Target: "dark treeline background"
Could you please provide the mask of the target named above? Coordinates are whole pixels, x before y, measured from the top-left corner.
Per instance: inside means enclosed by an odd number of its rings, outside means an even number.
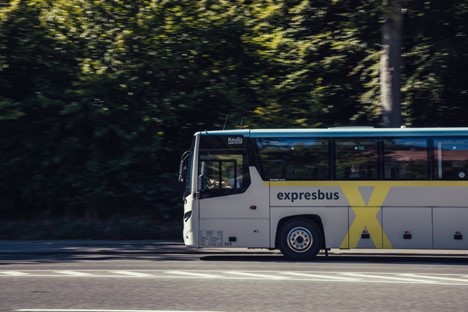
[[[0,213],[3,219],[83,218],[97,220],[120,216],[146,215],[157,223],[181,219],[181,187],[176,183],[179,155],[188,148],[194,131],[223,128],[227,119],[227,127],[318,127],[358,125],[379,126],[381,122],[379,68],[382,35],[381,28],[390,1],[315,0],[201,1],[173,0],[1,0],[0,8]],[[468,3],[464,0],[438,1],[402,0],[402,117],[406,126],[468,126],[468,85],[465,76],[468,66]]]

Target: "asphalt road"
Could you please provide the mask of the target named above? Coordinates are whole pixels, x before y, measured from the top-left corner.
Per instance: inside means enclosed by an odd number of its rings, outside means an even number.
[[[0,311],[62,311],[66,312],[165,311],[224,311],[228,312],[259,311],[468,311],[468,252],[452,251],[348,251],[332,250],[328,257],[322,254],[315,260],[307,262],[288,262],[277,252],[257,250],[195,250],[187,248],[180,243],[160,242],[0,242]]]

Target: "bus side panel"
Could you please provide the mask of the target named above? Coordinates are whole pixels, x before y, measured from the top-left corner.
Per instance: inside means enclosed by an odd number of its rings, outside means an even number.
[[[445,181],[414,181],[403,182],[398,181],[394,182],[391,182],[391,188],[382,206],[397,207],[466,207],[468,204],[468,185],[465,181],[461,182]]]
[[[393,182],[398,185],[392,187],[384,203],[383,212],[384,231],[388,236],[394,248],[411,248],[460,249],[468,249],[468,206],[468,184],[464,181],[419,181],[417,182]]]
[[[249,187],[244,193],[208,198],[199,199],[199,221],[198,238],[200,247],[243,247],[270,248],[269,244],[270,230],[269,226],[270,218],[270,208],[268,204],[268,185],[263,182],[255,167],[250,167],[251,183]]]
[[[347,249],[361,248],[366,249],[379,249],[383,248],[384,242],[384,235],[382,227],[382,213],[380,206],[354,206],[349,208],[349,230],[340,248]]]
[[[297,216],[302,218],[313,215],[320,217],[323,227],[325,243],[327,248],[333,248],[337,247],[348,248],[347,236],[349,219],[349,203],[342,191],[339,185],[314,181],[270,181],[271,230],[271,244],[275,247],[276,235],[280,221],[285,218]],[[343,241],[345,246],[342,247]]]
[[[383,229],[392,245],[393,246],[384,246],[384,248],[411,249],[432,249],[432,209],[429,207],[382,207],[383,219]]]
[[[247,190],[243,193],[209,198],[204,198],[199,200],[200,204],[200,218],[205,219],[245,219],[249,218],[258,219],[269,219],[268,190],[268,186],[262,181],[260,176],[254,167],[250,167],[249,170],[251,179],[251,183]]]
[[[200,219],[199,247],[210,247],[214,248],[227,247],[265,248],[269,248],[268,244],[269,238],[269,219]]]
[[[302,217],[306,217],[312,215],[318,216],[322,222],[324,233],[326,248],[336,248],[341,247],[348,231],[348,215],[349,207],[303,207],[281,206],[276,206],[271,208],[271,246],[275,246],[275,242],[278,229],[278,225],[282,219],[295,216]],[[348,248],[348,242],[346,240],[344,248]]]
[[[468,249],[468,207],[439,207],[433,208],[434,238],[434,248],[439,249]]]

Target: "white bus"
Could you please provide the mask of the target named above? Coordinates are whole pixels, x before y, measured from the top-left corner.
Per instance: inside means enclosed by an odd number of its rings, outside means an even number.
[[[185,182],[183,239],[186,245],[196,247],[237,247],[279,249],[287,258],[301,260],[313,258],[320,250],[366,248],[431,249],[468,249],[468,128],[420,128],[382,129],[362,127],[356,128],[257,130],[207,131],[195,133],[191,149],[184,154],[181,161],[179,180]]]

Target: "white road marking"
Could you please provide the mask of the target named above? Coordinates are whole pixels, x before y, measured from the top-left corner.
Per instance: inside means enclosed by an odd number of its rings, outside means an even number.
[[[154,277],[154,275],[146,273],[131,271],[115,270],[113,270],[108,272],[113,273],[126,276],[129,277]]]
[[[86,272],[75,271],[65,270],[61,270],[59,271],[53,271],[60,274],[61,274],[78,277],[88,277],[93,276],[93,274]]]
[[[299,272],[282,272],[282,274],[285,274],[298,277],[302,277],[308,280],[323,281],[349,281],[354,282],[359,280],[355,278],[345,277],[339,276],[335,274],[326,274],[328,275],[320,274],[309,273]]]
[[[17,271],[1,271],[0,273],[7,276],[29,276],[31,275],[25,272]]]
[[[196,278],[209,278],[207,279],[216,278],[222,278],[222,276],[213,274],[202,273],[190,271],[165,271],[165,273],[169,274],[182,276]],[[210,272],[212,271],[207,271]]]
[[[272,274],[267,274],[260,272],[251,272],[231,271],[224,271],[223,273],[231,275],[237,275],[235,276],[240,277],[243,279],[250,279],[248,278],[255,279],[266,279],[281,280],[288,279],[288,277],[281,276]]]
[[[250,280],[273,281],[278,280],[296,282],[341,282],[364,283],[370,282],[379,283],[407,283],[433,285],[447,285],[468,286],[468,276],[464,274],[391,273],[369,272],[349,272],[299,271],[290,271],[280,272],[274,271],[248,270],[244,271],[238,270],[138,270],[134,271],[126,270],[26,270],[19,271],[11,270],[0,270],[0,278],[32,278],[36,277],[59,278],[72,278],[76,277],[101,278],[136,278],[159,279],[205,279],[234,280]]]
[[[436,280],[445,281],[451,281],[460,282],[468,284],[468,278],[462,279],[464,278],[456,278],[448,276],[433,276],[414,274],[399,274],[400,276],[416,278],[424,278]]]
[[[120,310],[98,309],[19,309],[18,312],[223,312],[221,311],[205,311],[199,310],[195,311],[179,310]]]
[[[393,282],[397,281],[403,283],[412,283],[431,284],[436,283],[435,281],[423,280],[415,278],[409,278],[399,277],[393,274],[392,275],[388,274],[377,275],[373,274],[363,273],[344,273],[342,274],[348,276],[359,277],[365,279],[367,280],[365,281],[372,281],[375,279],[380,280],[378,279],[383,280],[387,282]]]

